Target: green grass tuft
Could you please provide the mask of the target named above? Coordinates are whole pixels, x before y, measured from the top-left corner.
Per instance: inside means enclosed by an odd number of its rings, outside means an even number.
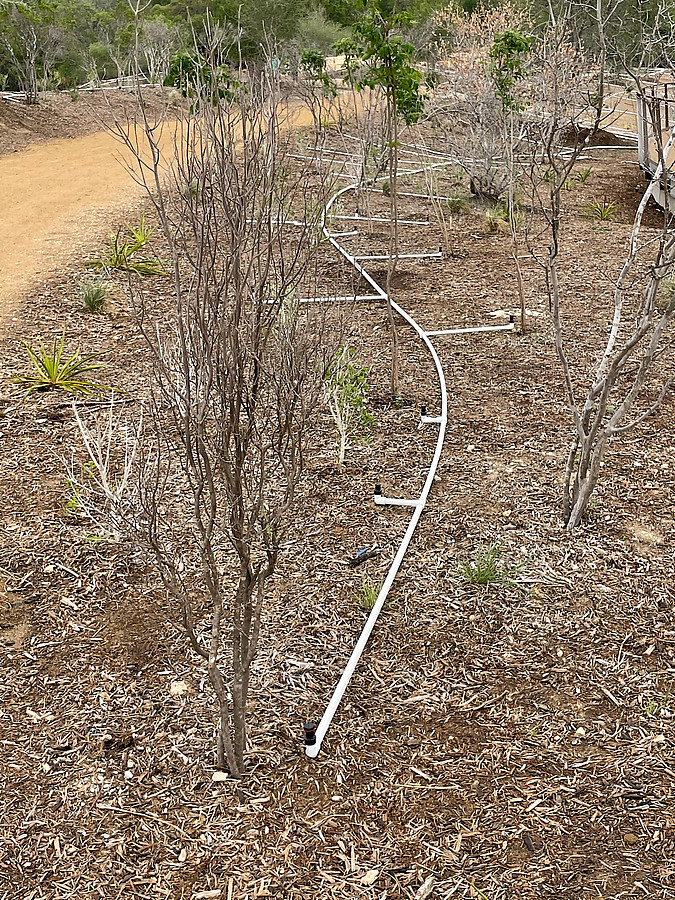
[[[477,548],[468,561],[458,560],[458,569],[463,580],[468,584],[479,585],[499,584],[507,586],[518,586],[513,576],[519,572],[522,566],[508,567],[503,563],[503,550],[499,543],[495,542],[486,546],[482,545]]]

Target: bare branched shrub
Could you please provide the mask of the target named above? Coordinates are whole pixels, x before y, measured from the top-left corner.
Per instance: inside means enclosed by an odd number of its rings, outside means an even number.
[[[294,173],[286,159],[271,75],[249,72],[245,86],[232,77],[220,84],[214,66],[207,79],[193,82],[190,109],[177,124],[168,176],[161,166],[156,131],[140,107],[136,136],[119,129],[136,158],[157,212],[171,264],[172,294],[167,314],[159,315],[142,293],[135,295],[137,320],[154,362],[154,388],[142,437],[134,451],[135,511],[116,527],[151,552],[161,579],[180,612],[192,652],[206,669],[219,705],[217,762],[237,777],[244,769],[247,740],[246,717],[252,666],[258,646],[263,607],[302,469],[307,428],[321,389],[324,339],[315,306],[297,304],[298,285],[311,279],[323,189],[305,173]],[[89,437],[89,456],[98,473],[104,472],[106,457]],[[150,161],[134,139],[141,136],[151,145]],[[304,224],[290,229],[282,223],[289,218]]]
[[[437,36],[436,47],[441,69],[445,74],[434,94],[433,120],[440,130],[451,152],[468,176],[472,193],[483,199],[495,201],[504,196],[509,184],[509,151],[510,133],[506,126],[507,116],[490,77],[489,54],[496,35],[511,30],[517,30],[527,26],[523,13],[508,3],[495,9],[480,10],[470,15],[464,14],[454,6],[435,14]],[[517,120],[513,147],[517,148],[524,134],[522,123]]]
[[[657,192],[667,170],[675,140],[675,132],[671,132],[665,145],[659,145],[659,163],[637,208],[624,260],[607,297],[611,323],[608,336],[599,341],[597,359],[590,360],[587,372],[579,372],[570,361],[569,347],[574,344],[575,334],[565,324],[565,265],[561,259],[564,222],[563,193],[577,159],[592,136],[592,129],[583,137],[575,128],[577,114],[587,88],[579,77],[579,56],[570,45],[564,25],[558,23],[541,43],[539,57],[539,90],[533,134],[536,140],[531,170],[533,208],[541,214],[540,224],[532,223],[528,240],[544,271],[556,351],[562,369],[566,398],[574,423],[574,434],[568,450],[563,489],[563,518],[569,530],[579,525],[597,484],[608,441],[647,419],[661,404],[673,380],[672,321],[675,316],[672,283],[675,261],[675,232],[671,215],[664,213],[662,228],[645,230],[643,219],[648,202]],[[658,357],[670,364],[656,367]]]

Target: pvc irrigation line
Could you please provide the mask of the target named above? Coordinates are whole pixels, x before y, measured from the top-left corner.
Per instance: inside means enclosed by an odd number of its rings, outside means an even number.
[[[447,423],[447,388],[441,363],[433,344],[423,329],[408,313],[395,303],[358,262],[338,242],[326,227],[326,218],[331,208],[343,194],[357,189],[359,184],[353,184],[339,190],[328,202],[324,210],[322,231],[332,245],[374,289],[382,299],[388,299],[392,308],[412,327],[429,351],[437,373],[441,394],[441,414],[438,418],[439,431],[434,454],[420,495],[413,509],[413,513],[400,545],[373,607],[324,713],[314,733],[314,743],[305,745],[306,755],[310,758],[317,758],[323,741],[382,610],[426,504],[440,460]]]
[[[336,240],[340,233],[330,233],[325,225],[331,208],[346,192],[359,190],[359,183],[353,183],[337,191],[325,205],[322,221],[322,232],[329,242],[375,291],[377,299],[388,301],[393,309],[417,334],[428,350],[436,370],[441,394],[441,415],[427,416],[424,409],[420,421],[425,424],[437,424],[439,428],[435,449],[421,493],[416,500],[393,499],[376,494],[373,501],[380,506],[400,506],[412,508],[413,512],[396,554],[361,633],[322,717],[317,726],[306,726],[306,740],[310,739],[314,742],[305,744],[305,753],[310,758],[316,758],[321,750],[322,743],[354,673],[384,605],[425,507],[441,457],[448,418],[447,388],[441,363],[436,350],[429,336],[435,333],[425,331],[412,316],[394,302],[358,261],[358,257],[351,254]],[[438,334],[513,330],[514,324],[509,325],[447,330]],[[450,163],[445,162],[432,164],[406,174],[417,174]],[[374,181],[384,181],[388,176],[384,175]],[[429,225],[427,221],[418,224]]]
[[[515,325],[512,320],[510,323],[504,325],[488,326],[464,327],[440,330],[426,331],[427,336],[437,336],[478,333],[504,331],[514,331]]]

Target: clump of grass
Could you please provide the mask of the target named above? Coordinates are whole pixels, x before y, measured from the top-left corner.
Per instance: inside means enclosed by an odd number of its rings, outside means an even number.
[[[465,211],[467,207],[467,202],[465,198],[460,196],[454,196],[445,201],[445,205],[447,209],[451,214],[458,215]]]
[[[109,293],[109,286],[107,280],[103,277],[97,278],[86,278],[81,281],[79,287],[79,291],[85,310],[91,313],[101,313]]]
[[[592,167],[585,167],[574,174],[572,180],[580,184],[584,184],[588,179],[592,172]]]
[[[617,202],[604,200],[602,201],[593,201],[589,202],[586,208],[586,212],[589,217],[604,221],[611,220],[614,216],[617,210]]]
[[[55,339],[50,349],[40,340],[37,349],[22,341],[35,371],[34,374],[15,377],[13,382],[26,387],[26,396],[36,391],[61,390],[74,395],[81,394],[86,395],[106,390],[106,386],[92,381],[87,377],[90,373],[105,367],[95,354],[82,355],[79,349],[69,356],[64,358],[65,330],[59,340]]]
[[[375,583],[365,575],[362,579],[360,590],[355,593],[354,597],[361,608],[365,611],[371,611],[375,604],[379,595],[383,582]]]
[[[488,231],[495,234],[505,232],[509,228],[508,213],[503,206],[491,206],[485,212],[485,223]]]
[[[476,585],[500,584],[507,586],[517,586],[514,577],[520,570],[522,566],[506,566],[503,561],[503,551],[501,546],[497,541],[486,546],[482,545],[475,550],[469,560],[458,560],[459,573],[466,583]]]
[[[509,203],[500,203],[488,207],[485,213],[485,219],[487,227],[490,232],[497,233],[505,231],[510,228],[510,224]],[[523,220],[516,204],[514,204],[513,213],[513,222],[516,229],[520,227]]]

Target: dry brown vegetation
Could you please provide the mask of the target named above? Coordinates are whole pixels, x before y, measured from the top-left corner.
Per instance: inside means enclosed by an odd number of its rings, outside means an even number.
[[[350,312],[350,344],[371,368],[369,407],[378,422],[370,441],[349,450],[344,471],[334,466],[335,436],[326,410],[318,416],[293,527],[275,576],[251,683],[249,772],[241,782],[213,780],[214,719],[210,689],[189,655],[176,614],[144,558],[92,531],[91,524],[64,509],[68,491],[62,457],[81,452],[71,406],[56,394],[23,398],[7,383],[0,408],[0,488],[3,498],[0,718],[1,762],[0,898],[282,898],[507,898],[675,897],[674,749],[674,414],[671,394],[659,412],[609,448],[591,517],[571,535],[562,527],[560,497],[570,422],[549,329],[541,274],[526,264],[529,334],[472,335],[437,339],[450,393],[450,422],[437,482],[387,606],[317,761],[306,760],[301,745],[302,722],[321,712],[365,619],[354,597],[364,572],[376,582],[386,572],[410,513],[372,506],[373,482],[394,496],[418,491],[433,448],[435,429],[417,429],[421,403],[434,413],[439,396],[431,365],[411,332],[401,326],[401,406],[388,401],[387,316],[385,306],[361,304]],[[592,175],[566,198],[565,316],[576,337],[569,359],[576,373],[584,373],[608,326],[605,279],[613,277],[623,257],[641,178],[632,151],[592,152]],[[471,208],[452,217],[452,253],[434,262],[399,261],[394,299],[429,329],[503,321],[518,306],[508,235],[488,232],[481,211]],[[133,325],[126,284],[121,280],[105,315],[83,313],[75,290],[82,268],[70,267],[27,299],[3,338],[6,379],[27,370],[19,341],[65,333],[70,344],[108,352],[108,377],[133,411],[148,389],[150,358]],[[476,588],[462,581],[456,561],[498,540],[519,585]],[[401,235],[401,252],[436,249],[445,235],[432,223]],[[324,290],[353,289],[351,273],[326,249],[320,273]],[[598,223],[584,215],[590,199],[612,198],[619,208],[614,221]],[[385,226],[350,243],[360,253],[387,252]],[[371,542],[383,546],[382,557],[352,572],[345,561]],[[401,198],[401,218],[424,218],[430,210],[421,199]],[[159,312],[166,300],[162,281],[141,283]],[[374,191],[370,211],[385,216],[389,198]],[[468,191],[447,177],[438,181],[443,191]]]

